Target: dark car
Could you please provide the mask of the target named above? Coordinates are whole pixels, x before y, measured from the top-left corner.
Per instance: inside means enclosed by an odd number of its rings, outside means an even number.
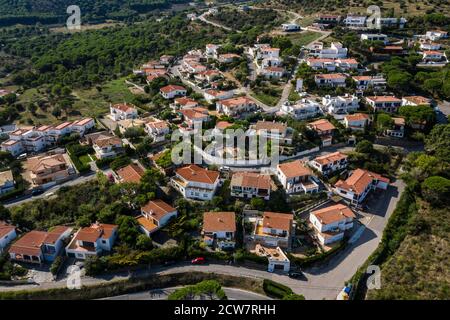
[[[36,189],[32,190],[31,194],[32,196],[36,196],[44,193],[44,190],[42,189]]]
[[[203,257],[199,257],[194,259],[191,261],[191,264],[195,264],[196,265],[200,264],[204,264],[206,263],[206,259]]]
[[[303,279],[305,278],[304,274],[300,271],[290,271],[288,274],[288,275],[290,278],[299,279]]]

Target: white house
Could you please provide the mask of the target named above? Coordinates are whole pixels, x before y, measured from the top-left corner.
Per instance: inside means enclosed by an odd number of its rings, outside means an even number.
[[[285,73],[285,69],[282,67],[278,67],[272,66],[274,67],[259,68],[258,70],[258,74],[263,76],[267,79],[274,79],[278,80],[282,78]]]
[[[351,229],[353,226],[353,220],[356,216],[350,208],[342,204],[338,204],[332,206],[313,211],[310,213],[309,220],[313,226],[316,232],[316,235],[322,245],[327,245],[343,239],[345,231]]]
[[[277,177],[280,182],[286,191],[287,194],[291,194],[300,192],[309,193],[314,193],[318,192],[319,188],[318,184],[312,179],[313,173],[301,160],[295,160],[295,161],[283,163],[277,165]]]
[[[231,196],[235,197],[246,198],[250,199],[254,197],[259,197],[269,201],[270,197],[271,185],[271,180],[270,175],[266,175],[253,172],[237,172],[233,174],[230,185]]]
[[[319,52],[318,57],[321,58],[330,58],[332,59],[345,58],[347,57],[348,49],[344,47],[343,46],[340,42],[332,42],[330,46],[330,48],[324,48]]]
[[[122,141],[119,137],[113,136],[100,136],[93,144],[93,148],[95,152],[96,157],[99,159],[111,158],[116,156],[123,151],[122,146]]]
[[[310,161],[309,165],[320,172],[324,175],[327,175],[336,171],[342,170],[348,167],[348,156],[338,151],[337,152],[331,153],[325,155],[319,156]]]
[[[366,26],[366,22],[367,18],[366,16],[354,15],[347,15],[347,16],[344,20],[344,25],[345,23],[346,27],[354,29],[364,29]]]
[[[267,272],[273,272],[276,270],[280,270],[286,272],[290,272],[290,261],[280,247],[273,248],[271,247],[267,247],[257,244],[254,251],[257,255],[262,256],[267,258],[268,262],[268,267]]]
[[[346,180],[339,180],[335,185],[334,192],[344,198],[348,200],[355,205],[360,204],[371,190],[379,189],[386,190],[389,184],[389,179],[385,178],[380,175],[366,170],[360,169],[355,169]]]
[[[421,96],[406,96],[402,97],[402,106],[413,106],[426,105],[430,106],[432,102],[432,100],[428,98]]]
[[[268,121],[262,120],[264,121],[259,121],[254,125],[251,126],[248,133],[250,135],[256,134],[257,135],[266,137],[269,141],[269,139],[274,140],[278,140],[280,144],[292,144],[292,129],[285,124],[278,122],[272,121]]]
[[[161,88],[160,89],[160,94],[166,99],[172,99],[179,96],[184,96],[187,94],[187,90],[182,86],[176,85],[168,85]]]
[[[188,109],[193,108],[198,106],[199,104],[198,102],[188,97],[181,97],[179,98],[175,98],[173,103],[170,104],[170,107],[175,111],[181,109]]]
[[[441,51],[434,50],[431,50],[427,51],[423,51],[422,53],[423,55],[422,60],[425,61],[438,61],[436,62],[442,61],[446,61],[446,57],[445,52]]]
[[[448,32],[439,30],[436,30],[432,31],[427,31],[425,35],[425,38],[429,40],[434,41],[440,40],[448,37]]]
[[[228,53],[224,54],[220,54],[218,57],[218,61],[221,63],[230,63],[237,60],[241,58],[238,54],[231,53]]]
[[[84,119],[78,120],[72,123],[72,132],[77,132],[80,136],[84,136],[85,133],[95,127],[95,123],[94,119],[90,118],[86,118]]]
[[[301,28],[298,24],[292,23],[286,23],[281,25],[282,30],[286,32],[290,32],[297,31],[301,30]]]
[[[321,119],[311,122],[307,125],[309,129],[315,131],[317,135],[321,138],[322,142],[322,146],[330,146],[332,143],[333,136],[335,129],[336,129],[334,125],[326,119]]]
[[[10,170],[5,170],[7,171],[0,172],[0,195],[8,192],[13,190],[15,186],[15,183],[12,171]]]
[[[332,97],[328,95],[322,98],[322,104],[325,112],[331,114],[346,114],[351,112],[355,112],[359,107],[359,98],[354,95],[345,94],[344,96],[340,96]]]
[[[212,44],[207,44],[205,50],[205,55],[208,57],[217,58],[219,53],[218,52],[219,48],[221,47],[220,45]]]
[[[108,224],[96,223],[88,227],[81,228],[74,236],[70,243],[66,248],[66,253],[68,257],[84,260],[89,256],[96,256],[106,251],[111,251],[117,236],[118,225]]]
[[[156,231],[168,224],[169,220],[176,218],[177,214],[177,210],[162,200],[157,199],[155,200],[149,201],[146,205],[141,208],[141,215],[138,217],[136,219],[142,232],[149,236]]]
[[[346,75],[339,73],[334,73],[332,74],[316,74],[315,77],[315,82],[318,87],[345,87],[346,85]]]
[[[0,221],[0,255],[4,250],[9,243],[16,238],[17,234],[16,233],[16,227],[8,224],[6,222]]]
[[[235,244],[236,223],[235,216],[235,212],[205,212],[203,215],[203,222],[202,233],[205,244],[212,246],[216,246],[221,249],[234,248]]]
[[[116,104],[114,105],[110,104],[110,116],[112,120],[116,121],[130,119],[135,119],[138,117],[138,113],[136,107],[130,104],[124,103],[122,104]]]
[[[170,133],[170,127],[168,123],[166,121],[157,119],[151,119],[145,123],[144,129],[147,134],[152,137],[155,142],[165,141],[165,136]]]
[[[385,44],[389,44],[388,37],[386,34],[372,34],[364,33],[360,35],[361,41],[380,41],[384,43]]]
[[[180,168],[175,171],[175,176],[171,178],[171,182],[175,189],[179,191],[185,198],[189,199],[208,200],[212,199],[220,182],[218,171],[204,169],[194,164],[193,164]]]
[[[366,128],[369,123],[370,119],[369,115],[361,113],[354,113],[356,114],[346,115],[344,118],[344,124],[346,128],[350,128],[351,130],[362,131]]]
[[[420,49],[425,51],[429,51],[440,50],[442,46],[440,45],[442,44],[430,41],[425,41],[420,43]]]
[[[224,114],[230,116],[239,116],[240,114],[256,110],[258,106],[254,100],[245,96],[240,97],[232,98],[216,101],[216,111]]]
[[[398,138],[403,138],[405,134],[405,118],[393,117],[392,119],[394,123],[393,124],[391,128],[385,130],[384,135],[387,136]]]
[[[223,91],[224,90],[209,89],[204,92],[204,96],[205,100],[209,103],[211,103],[218,100],[223,100],[232,98],[234,96],[234,92],[233,90]]]
[[[315,117],[321,113],[320,105],[312,100],[306,99],[302,99],[293,104],[289,102],[285,102],[280,109],[280,114],[284,114],[292,116],[295,120],[302,120],[310,118]]]
[[[262,217],[257,218],[255,222],[255,227],[252,235],[256,243],[259,243],[265,246],[286,248],[290,249],[291,245],[292,237],[295,232],[293,214],[287,213],[268,212],[264,212]]]
[[[336,70],[336,66],[335,59],[327,58],[309,58],[307,59],[306,60],[306,64],[315,70],[324,69],[328,71],[332,72]]]
[[[356,84],[356,89],[362,91],[366,90],[369,88],[371,88],[376,91],[380,91],[385,89],[386,87],[386,79],[381,75],[379,76],[353,76],[352,78],[353,80]]]
[[[382,111],[390,113],[392,113],[396,112],[401,105],[402,101],[394,96],[368,96],[370,97],[365,97],[367,104],[377,111]]]

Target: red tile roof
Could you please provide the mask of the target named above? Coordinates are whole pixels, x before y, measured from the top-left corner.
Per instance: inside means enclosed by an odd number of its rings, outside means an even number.
[[[307,167],[305,165],[301,160],[295,160],[295,161],[279,164],[278,165],[279,170],[289,179],[290,178],[306,176],[312,175],[312,171]]]
[[[177,169],[176,173],[183,178],[188,181],[204,183],[210,184],[214,184],[219,178],[219,172],[215,171],[209,170],[204,169],[194,164],[193,164]]]
[[[135,163],[134,163],[122,168],[121,168],[117,170],[117,173],[124,183],[125,182],[140,183],[141,178],[144,174],[144,170],[142,167]]]
[[[361,194],[368,186],[375,179],[385,182],[389,183],[389,179],[385,178],[380,175],[366,170],[360,169],[355,169],[352,173],[345,181],[339,180],[335,185],[335,186],[345,190],[350,190],[357,194]]]
[[[156,200],[149,201],[146,205],[141,208],[142,211],[154,218],[154,219],[159,221],[162,218],[166,215],[174,211],[176,211],[177,210],[165,202],[159,199],[154,199]]]
[[[221,231],[226,232],[236,232],[236,228],[235,213],[233,212],[205,212],[203,216],[203,232],[217,232]]]
[[[278,229],[287,231],[289,232],[290,231],[293,220],[293,214],[283,213],[268,212],[264,212],[263,215],[263,219],[262,223],[264,228]]]
[[[329,224],[340,221],[347,218],[355,218],[355,215],[352,210],[348,207],[342,204],[339,204],[324,208],[318,210],[312,211],[311,214],[316,216],[319,221],[323,224]]]

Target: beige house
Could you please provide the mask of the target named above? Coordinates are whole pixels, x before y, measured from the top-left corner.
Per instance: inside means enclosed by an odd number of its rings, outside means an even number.
[[[32,185],[37,186],[46,185],[63,181],[73,174],[75,173],[72,164],[68,155],[64,153],[65,154],[59,154],[38,156],[27,159],[25,166],[26,170],[25,174]]]

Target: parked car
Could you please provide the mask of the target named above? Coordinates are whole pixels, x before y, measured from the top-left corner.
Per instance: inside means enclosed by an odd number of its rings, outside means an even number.
[[[42,189],[34,189],[31,191],[31,195],[34,196],[36,196],[44,193],[44,190]]]
[[[206,259],[203,257],[198,257],[194,259],[191,262],[191,264],[197,265],[198,264],[204,264],[206,263]]]
[[[295,279],[304,279],[306,278],[302,272],[298,270],[296,271],[290,271],[288,274],[289,277]]]

